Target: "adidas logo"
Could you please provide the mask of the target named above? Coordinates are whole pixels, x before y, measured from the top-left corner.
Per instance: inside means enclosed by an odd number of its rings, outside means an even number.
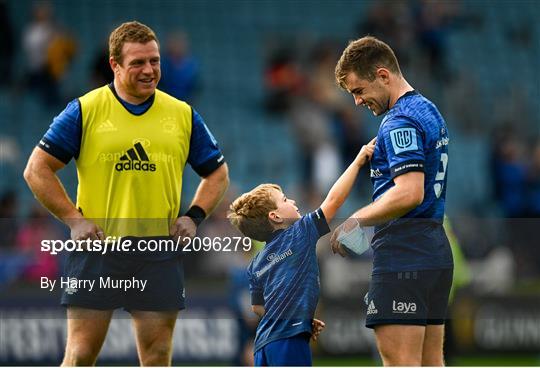
[[[369,304],[367,311],[367,315],[376,314],[378,313],[378,310],[377,310],[373,301],[373,299]]]
[[[115,167],[116,171],[128,171],[132,170],[139,171],[156,171],[156,164],[149,162],[149,158],[144,148],[140,142],[134,144],[134,147],[129,149],[126,154],[120,157],[120,162],[116,163]]]
[[[97,133],[101,133],[108,132],[116,131],[118,130],[114,125],[108,118],[107,120],[99,124],[99,125],[96,130]]]

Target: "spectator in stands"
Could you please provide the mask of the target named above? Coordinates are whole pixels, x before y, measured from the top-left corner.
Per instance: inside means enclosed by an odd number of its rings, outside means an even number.
[[[185,33],[177,31],[170,34],[167,41],[165,51],[161,59],[161,65],[162,77],[159,85],[161,90],[181,100],[192,103],[197,86],[199,69],[198,61],[190,54],[188,37]]]
[[[112,82],[114,78],[114,75],[108,61],[109,53],[108,47],[106,46],[99,49],[99,50],[93,59],[91,68],[91,82],[93,88],[97,88]]]
[[[6,190],[0,197],[0,249],[13,249],[15,246],[15,238],[17,231],[17,225],[16,218],[18,210],[18,200],[16,192],[12,190]]]
[[[58,87],[47,69],[47,60],[48,50],[55,33],[55,29],[52,19],[52,9],[50,3],[46,2],[35,2],[33,8],[33,17],[29,24],[25,27],[23,34],[23,45],[27,67],[25,79],[25,85],[29,88],[34,89],[47,101],[57,99],[58,95]]]
[[[61,234],[59,230],[55,225],[45,209],[38,205],[34,205],[26,222],[22,225],[17,233],[16,240],[18,250],[22,253],[28,255],[31,260],[24,270],[23,277],[26,281],[39,282],[41,277],[56,278],[59,272],[58,255],[52,255],[39,249],[42,240],[57,240],[61,239]]]
[[[264,73],[265,87],[266,91],[265,104],[266,110],[270,113],[282,114],[289,111],[295,97],[302,94],[304,89],[305,78],[301,73],[293,55],[292,51],[286,48],[281,48],[272,54]]]
[[[533,148],[531,155],[531,160],[527,183],[528,189],[528,198],[527,202],[528,206],[528,213],[529,217],[534,218],[540,218],[540,141],[539,139]]]
[[[61,102],[59,82],[64,75],[75,54],[76,48],[75,42],[72,36],[54,24],[52,17],[52,8],[49,2],[44,1],[34,2],[33,13],[33,18],[24,30],[23,43],[27,65],[27,69],[25,79],[25,85],[37,92],[45,103],[49,105],[55,105]]]
[[[527,168],[522,144],[516,136],[508,128],[504,128],[496,133],[496,137],[493,145],[491,162],[492,168],[492,176],[494,180],[495,190],[495,199],[498,202],[505,217],[510,218],[515,218],[524,217],[526,212],[526,182]]]
[[[9,86],[12,81],[12,75],[13,57],[15,54],[14,37],[10,20],[8,16],[7,2],[4,0],[0,0],[0,55],[3,55],[0,59],[0,74],[2,77],[0,80],[0,86]]]
[[[448,81],[450,78],[448,67],[446,63],[447,43],[449,28],[458,11],[458,2],[432,1],[421,0],[413,9],[414,17],[414,23],[416,26],[416,39],[421,49],[427,57],[429,70],[429,74],[441,81]]]
[[[400,62],[402,69],[406,69],[411,58],[410,53],[411,49],[410,45],[414,42],[414,31],[415,25],[411,15],[410,7],[407,2],[395,1],[396,2],[386,1],[382,2],[373,2],[368,10],[367,17],[362,16],[362,21],[356,27],[357,36],[368,34],[385,40],[393,49]]]

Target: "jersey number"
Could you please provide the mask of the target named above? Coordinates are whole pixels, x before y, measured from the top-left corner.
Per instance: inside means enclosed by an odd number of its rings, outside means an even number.
[[[448,162],[448,154],[446,153],[441,153],[441,155],[442,171],[438,171],[436,177],[435,176],[435,181],[444,181],[446,175],[446,171]],[[434,191],[437,198],[440,198],[441,194],[442,194],[443,188],[444,183],[435,183],[434,186]]]

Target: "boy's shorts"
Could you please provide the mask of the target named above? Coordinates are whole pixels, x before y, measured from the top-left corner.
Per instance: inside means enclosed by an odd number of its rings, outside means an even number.
[[[438,270],[429,270],[387,273],[373,275],[368,293],[365,298],[367,308],[366,327],[373,328],[377,325],[389,324],[406,325],[439,325],[445,322],[449,295],[452,284],[453,269],[440,269]]]
[[[102,254],[91,252],[71,252],[68,256],[65,266],[65,272],[60,280],[66,281],[68,277],[78,281],[77,285],[60,285],[63,289],[61,304],[65,306],[74,306],[99,310],[110,310],[121,308],[128,310],[153,311],[168,311],[185,309],[184,277],[182,261],[178,256],[163,260],[153,261],[139,257],[114,254]],[[94,281],[92,289],[89,282],[81,284],[82,280]]]
[[[255,352],[254,357],[254,366],[312,366],[312,361],[311,352],[309,344],[310,336],[309,334],[304,333],[288,338],[280,339],[267,344]]]

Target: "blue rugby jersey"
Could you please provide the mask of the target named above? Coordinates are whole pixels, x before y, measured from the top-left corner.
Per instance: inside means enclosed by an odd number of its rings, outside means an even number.
[[[422,171],[425,175],[423,203],[400,218],[376,227],[374,236],[371,244],[374,251],[374,262],[373,273],[393,272],[445,268],[453,267],[452,256],[448,240],[442,226],[444,214],[448,163],[448,130],[445,122],[435,105],[416,91],[410,91],[403,95],[388,112],[384,118],[379,129],[376,146],[371,162],[371,179],[374,187],[373,200],[375,201],[394,185],[393,178],[411,171]]]
[[[79,154],[82,134],[82,117],[80,105],[78,99],[73,99],[59,115],[55,117],[51,125],[39,144],[40,147],[52,155],[66,164],[73,158],[77,158]],[[190,149],[187,161],[198,174],[203,177],[208,175],[224,163],[223,156],[216,140],[197,111],[192,108],[192,132],[190,142]],[[135,115],[140,115],[146,112],[152,106],[154,99],[153,95],[146,101],[139,105],[133,105],[121,99],[116,93],[112,82],[109,86],[117,98],[128,111]]]
[[[266,312],[259,323],[256,334],[254,352],[271,342],[304,333],[311,333],[311,326],[319,296],[319,272],[316,254],[316,244],[319,238],[330,231],[322,210],[318,209],[314,212],[307,214],[285,230],[279,230],[273,233],[273,237],[254,258],[248,268],[247,272],[249,280],[252,305],[263,305]]]

